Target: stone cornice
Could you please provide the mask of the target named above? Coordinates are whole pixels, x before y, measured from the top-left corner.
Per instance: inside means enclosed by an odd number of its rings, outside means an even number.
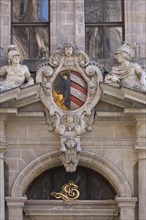
[[[17,103],[19,100],[19,104],[20,106],[18,107],[22,106],[20,105],[20,100],[24,106],[23,100],[25,100],[26,103],[28,98],[29,102],[33,102],[36,100],[33,98],[37,97],[38,99],[39,95],[40,84],[39,83],[37,84],[27,87],[23,89],[19,88],[21,87],[16,88],[0,93],[0,103],[1,103],[12,100]],[[31,97],[31,101],[30,99]]]
[[[125,114],[131,114],[137,116],[142,115],[143,116],[144,114],[146,118],[146,108],[125,108],[124,111]]]
[[[23,208],[24,207],[24,203],[27,201],[27,197],[5,197],[7,204],[8,207],[15,208]]]
[[[0,159],[4,159],[4,155],[7,151],[7,147],[6,143],[4,143],[0,142]]]
[[[71,205],[65,204],[63,201],[59,200],[55,200],[55,203],[56,207],[61,207],[61,209],[54,209],[54,202],[50,200],[51,201],[43,200],[44,201],[36,200],[27,200],[25,208],[24,206],[24,211],[26,216],[32,216],[35,220],[38,216],[40,220],[42,215],[46,217],[45,219],[50,219],[52,215],[56,217],[55,219],[58,219],[58,216],[63,216],[64,219],[66,215],[67,216],[73,216],[73,219],[80,218],[80,216],[81,216],[87,219],[90,219],[89,215],[90,216],[94,215],[94,219],[101,219],[102,217],[108,219],[113,219],[113,216],[117,216],[118,215],[118,211],[116,207],[115,201],[107,200],[100,201],[96,200],[78,200],[74,201]]]
[[[135,108],[145,108],[146,104],[146,94],[143,92],[141,92],[127,88],[123,87],[117,88],[118,87],[114,87],[105,83],[100,83],[100,86],[102,90],[102,95],[101,100],[112,104],[120,107]]]
[[[137,153],[138,157],[139,160],[144,159],[146,159],[146,141],[143,146],[139,145],[139,144],[135,146],[135,152]]]
[[[5,114],[17,114],[17,110],[18,112],[17,108],[0,108],[0,115],[1,113],[0,119],[1,121],[1,116],[6,117]]]
[[[138,198],[136,197],[128,197],[130,198],[126,197],[116,197],[115,200],[117,203],[119,208],[126,207],[126,208],[131,207],[133,207],[133,209],[136,205],[137,200],[138,202]]]

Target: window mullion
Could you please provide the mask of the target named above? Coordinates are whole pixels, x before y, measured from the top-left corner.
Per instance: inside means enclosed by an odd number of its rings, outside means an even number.
[[[31,48],[32,36],[31,38],[32,32],[32,26],[29,26],[29,57],[32,58],[32,52]]]
[[[32,5],[32,0],[29,0],[29,7],[30,11],[29,16],[29,21],[33,22],[32,21],[32,16],[33,12]]]
[[[103,58],[107,57],[106,56],[106,33],[105,26],[103,26]]]
[[[102,24],[105,20],[105,0],[102,0]]]

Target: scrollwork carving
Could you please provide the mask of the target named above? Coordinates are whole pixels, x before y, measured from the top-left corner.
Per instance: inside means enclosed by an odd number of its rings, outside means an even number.
[[[92,131],[92,125],[94,122],[94,108],[98,102],[100,98],[101,94],[101,90],[99,84],[103,80],[102,73],[98,65],[94,65],[89,63],[89,58],[87,54],[83,51],[78,50],[76,47],[71,44],[67,43],[60,48],[56,51],[50,56],[49,61],[39,66],[37,72],[37,76],[36,81],[41,83],[40,96],[42,101],[46,108],[46,121],[48,125],[48,130],[53,131],[60,135],[61,141],[61,158],[67,172],[74,172],[78,163],[79,154],[80,150],[80,136],[86,132]],[[70,141],[72,144],[69,149],[69,145]]]

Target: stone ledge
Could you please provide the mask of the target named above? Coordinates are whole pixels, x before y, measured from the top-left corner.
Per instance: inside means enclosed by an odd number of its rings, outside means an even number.
[[[57,217],[58,216],[77,216],[104,216],[116,216],[118,215],[118,211],[116,207],[116,203],[112,200],[99,201],[81,200],[77,200],[75,201],[71,204],[66,204],[62,201],[57,200],[47,201],[48,200],[41,201],[37,200],[31,201],[28,200],[24,209],[25,214],[27,215],[36,216],[34,215],[42,217],[41,216],[42,214],[46,216],[50,216],[52,215]]]

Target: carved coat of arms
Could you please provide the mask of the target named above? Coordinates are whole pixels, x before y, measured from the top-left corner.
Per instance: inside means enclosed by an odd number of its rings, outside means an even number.
[[[92,129],[92,125],[94,121],[94,107],[98,102],[101,96],[101,91],[99,83],[103,81],[102,71],[98,65],[92,65],[89,63],[89,59],[86,53],[77,49],[76,47],[69,43],[67,43],[57,50],[50,56],[49,61],[42,64],[37,68],[36,82],[41,83],[41,87],[40,96],[42,101],[46,108],[46,118],[48,125],[50,131],[55,131],[60,135],[61,139],[62,146],[66,140],[71,138],[76,139],[75,142],[80,142],[80,135]],[[77,162],[75,158],[75,165]]]

